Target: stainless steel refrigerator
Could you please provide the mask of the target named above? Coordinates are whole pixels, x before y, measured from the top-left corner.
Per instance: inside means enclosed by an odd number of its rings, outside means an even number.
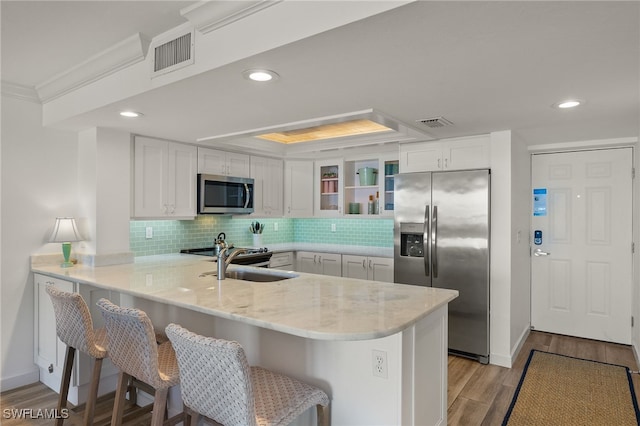
[[[449,352],[473,358],[485,364],[489,362],[489,298],[490,170],[473,170],[468,171],[410,173],[395,175],[394,274],[394,281],[398,283],[454,289],[459,291],[459,297],[449,304],[448,333]]]

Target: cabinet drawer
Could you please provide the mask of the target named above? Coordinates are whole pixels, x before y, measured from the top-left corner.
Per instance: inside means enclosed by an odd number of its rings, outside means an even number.
[[[277,268],[285,266],[293,266],[293,252],[284,252],[282,253],[274,253],[271,258],[269,264],[269,268]]]

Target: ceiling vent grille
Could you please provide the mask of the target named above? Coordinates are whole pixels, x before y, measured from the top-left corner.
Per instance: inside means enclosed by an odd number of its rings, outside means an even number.
[[[152,77],[164,74],[184,67],[194,63],[194,35],[192,31],[159,45],[154,48],[154,59]]]
[[[426,119],[418,120],[419,123],[421,123],[430,128],[438,128],[448,126],[452,126],[453,124],[452,122],[440,116],[441,117],[435,117]]]

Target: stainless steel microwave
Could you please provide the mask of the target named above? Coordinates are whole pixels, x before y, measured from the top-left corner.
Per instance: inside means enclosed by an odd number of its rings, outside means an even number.
[[[254,179],[250,178],[224,176],[220,175],[198,174],[198,214],[248,214],[253,213],[254,209],[253,203],[254,185]]]

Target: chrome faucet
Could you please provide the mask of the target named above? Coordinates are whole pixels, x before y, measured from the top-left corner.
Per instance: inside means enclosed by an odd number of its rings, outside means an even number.
[[[224,280],[226,275],[226,268],[235,257],[240,254],[248,252],[247,250],[242,248],[233,250],[229,255],[229,250],[233,248],[233,244],[220,249],[218,253],[217,262],[217,280]]]
[[[214,248],[217,259],[217,274],[218,280],[224,280],[226,276],[226,268],[234,258],[240,254],[247,252],[247,249],[236,249],[230,253],[230,250],[234,248],[233,244],[228,244],[226,241],[226,233],[220,232],[214,242]]]
[[[226,242],[226,233],[222,232],[218,234],[218,235],[214,240],[213,244],[214,246],[215,255],[218,256],[220,252],[224,249],[228,247],[228,246]]]

